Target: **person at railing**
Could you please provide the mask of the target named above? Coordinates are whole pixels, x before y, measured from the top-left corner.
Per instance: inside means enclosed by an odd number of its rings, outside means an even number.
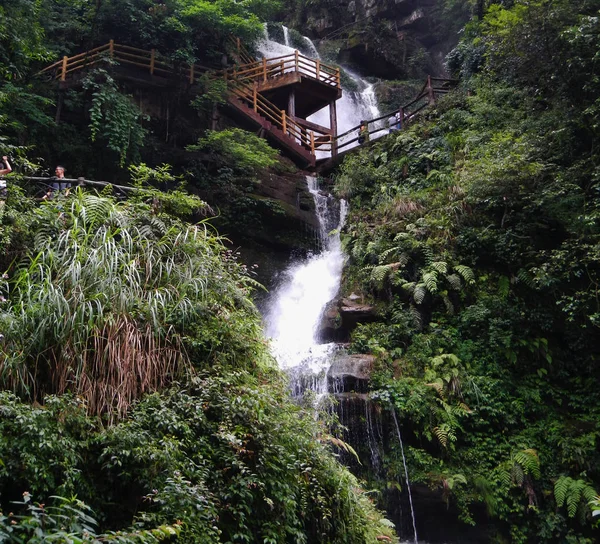
[[[0,207],[3,211],[4,201],[6,199],[7,187],[7,183],[5,179],[1,179],[2,176],[11,172],[12,170],[9,160],[7,156],[3,156],[0,162]]]
[[[0,162],[0,176],[2,176],[12,172],[12,168],[9,162],[9,160],[7,156],[3,156],[1,161]]]
[[[361,145],[370,141],[370,137],[368,125],[368,121],[366,121],[362,120],[358,131],[358,144]]]
[[[402,121],[400,112],[396,112],[394,116],[393,116],[388,119],[388,123],[389,133],[391,133],[395,131],[398,131],[402,129]]]
[[[55,176],[51,178],[52,182],[46,194],[43,198],[46,199],[51,199],[57,193],[64,190],[65,192],[65,196],[68,196],[71,187],[71,183],[65,180],[65,169],[63,166],[57,165],[55,169]]]

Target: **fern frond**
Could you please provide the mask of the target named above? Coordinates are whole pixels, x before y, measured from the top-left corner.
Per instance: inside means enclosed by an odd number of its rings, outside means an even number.
[[[420,304],[424,301],[427,291],[425,285],[426,284],[420,283],[415,286],[413,296],[414,300],[416,304]]]
[[[431,267],[437,272],[441,274],[447,274],[448,270],[448,266],[446,262],[440,261],[436,261],[431,263]]]
[[[454,315],[454,310],[455,312],[454,306],[451,301],[447,295],[448,294],[442,294],[442,299],[446,308],[447,313],[450,315]]]
[[[462,287],[462,283],[459,275],[457,274],[452,274],[447,276],[446,277],[446,278],[450,284],[451,288],[456,291],[460,291]]]
[[[434,427],[433,432],[436,437],[442,446],[445,448],[447,447],[448,439],[448,430],[441,427]]]
[[[538,454],[536,450],[530,448],[517,452],[514,457],[515,462],[519,464],[523,469],[524,473],[529,474],[536,479],[540,478],[540,463]]]
[[[437,282],[438,277],[436,272],[427,272],[423,274],[422,280],[423,278],[423,283],[428,291],[434,295],[437,291],[438,287]]]
[[[371,271],[371,281],[379,286],[383,285],[391,270],[393,270],[390,265],[380,265],[378,266],[374,266]]]
[[[423,316],[415,306],[411,305],[410,308],[411,317],[413,318],[414,322],[419,329],[423,329]]]
[[[473,272],[471,268],[463,265],[457,265],[453,267],[456,271],[463,279],[467,284],[471,285],[475,283],[475,277]]]
[[[433,262],[434,257],[432,248],[428,246],[423,245],[422,248],[422,252],[427,266],[431,266]]]

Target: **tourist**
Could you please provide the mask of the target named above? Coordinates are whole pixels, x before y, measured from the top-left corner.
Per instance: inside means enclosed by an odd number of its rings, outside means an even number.
[[[2,161],[0,161],[0,212],[0,216],[3,216],[4,210],[4,202],[7,196],[7,183],[5,179],[1,179],[2,176],[11,172],[12,168],[9,161],[7,156],[2,156]]]
[[[1,161],[0,162],[0,176],[2,176],[11,172],[12,172],[12,168],[9,162],[9,160],[7,156],[3,156]]]
[[[368,125],[368,121],[361,121],[361,122],[358,134],[359,134],[358,139],[359,146],[370,141],[370,137]]]
[[[52,179],[51,185],[48,191],[44,197],[44,199],[52,198],[55,192],[65,191],[65,196],[68,196],[71,187],[71,183],[65,179],[65,169],[63,166],[57,165],[55,169],[55,175]]]

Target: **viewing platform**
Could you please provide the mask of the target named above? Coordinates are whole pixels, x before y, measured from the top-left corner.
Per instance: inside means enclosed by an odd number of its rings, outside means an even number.
[[[80,84],[84,70],[107,60],[113,63],[111,69],[114,76],[126,80],[140,87],[174,87],[186,82],[191,94],[202,92],[198,77],[208,74],[215,79],[223,78],[227,83],[228,93],[226,107],[231,115],[241,124],[254,129],[303,168],[317,169],[317,152],[320,171],[328,171],[340,162],[342,156],[362,142],[358,134],[361,124],[338,136],[336,102],[342,95],[340,69],[305,56],[296,51],[292,54],[273,58],[254,59],[237,39],[233,38],[236,48],[237,65],[221,70],[197,64],[176,65],[161,56],[155,49],[145,50],[117,43],[112,40],[106,44],[71,57],[65,57],[40,71],[39,75],[48,76],[63,89]],[[399,127],[404,128],[423,108],[435,104],[437,97],[448,92],[458,83],[454,80],[429,76],[417,97],[397,110],[372,120],[363,120],[368,137],[391,129],[385,121],[395,115]],[[325,107],[329,108],[329,128],[306,120],[309,116]],[[57,120],[60,115],[61,102],[59,98]]]

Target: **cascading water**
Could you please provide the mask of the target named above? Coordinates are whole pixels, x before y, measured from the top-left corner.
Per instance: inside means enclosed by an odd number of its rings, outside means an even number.
[[[416,523],[413,504],[412,499],[412,492],[411,492],[407,466],[404,451],[403,443],[400,430],[395,411],[395,409],[392,409],[393,420],[394,420],[397,432],[397,434],[401,448],[401,452],[405,474],[406,484],[408,490],[408,494],[409,500],[412,519],[414,535],[414,543],[418,544],[418,540],[416,527]]]
[[[265,319],[267,335],[272,339],[273,352],[281,367],[291,373],[293,394],[300,397],[307,388],[322,397],[327,391],[327,373],[332,353],[336,348],[336,344],[317,344],[316,337],[324,306],[337,295],[344,260],[339,235],[339,231],[346,216],[346,204],[342,201],[339,206],[339,213],[335,213],[334,199],[321,193],[318,189],[316,179],[309,176],[307,182],[314,199],[319,220],[322,252],[310,256],[304,261],[295,263],[284,272],[284,280],[275,291]],[[327,233],[338,227],[331,236]]]
[[[283,278],[271,297],[265,315],[266,333],[271,339],[273,353],[279,364],[290,376],[292,395],[301,399],[309,390],[315,395],[317,403],[328,392],[328,371],[338,345],[334,343],[319,344],[317,340],[318,331],[324,308],[336,295],[339,288],[344,258],[339,237],[339,230],[343,225],[346,212],[346,202],[341,202],[336,214],[334,199],[321,193],[318,189],[315,178],[307,177],[309,189],[314,199],[320,226],[319,252],[291,265],[283,274]],[[346,68],[346,73],[354,82],[355,91],[344,90],[343,97],[337,101],[338,135],[358,125],[361,120],[369,120],[380,116],[373,86]],[[377,472],[381,467],[382,457],[379,448],[383,441],[382,430],[372,421],[372,403],[366,398],[362,414],[367,423],[366,436],[368,443],[371,465]],[[266,58],[278,57],[293,54],[295,50],[290,45],[289,29],[283,27],[284,45],[270,40],[265,26],[265,37],[258,46],[258,51]],[[308,118],[311,122],[329,127],[329,112],[327,107]],[[307,46],[305,53],[319,59],[318,53],[312,41],[304,36]],[[409,495],[415,540],[417,542],[416,527],[411,495]],[[338,409],[340,420],[344,421],[345,402],[340,402]],[[402,442],[401,443],[407,484],[410,493]],[[345,139],[349,140],[355,138],[357,134],[350,134]]]
[[[353,82],[352,86],[355,90],[344,89],[342,97],[336,102],[338,127],[338,134],[342,134],[356,126],[363,120],[369,120],[380,116],[374,89],[374,85],[369,83],[353,72],[344,67],[344,71]],[[289,29],[283,25],[284,45],[269,38],[268,30],[265,24],[264,37],[257,46],[258,51],[266,58],[278,57],[293,54],[295,49],[290,46]],[[327,107],[310,116],[308,120],[321,126],[330,127],[329,109]],[[307,45],[306,52],[310,57],[321,58],[313,42],[308,37],[302,36]],[[350,134],[341,140],[340,144],[345,140],[353,140],[358,134]],[[348,145],[347,150],[359,144],[355,143]]]

